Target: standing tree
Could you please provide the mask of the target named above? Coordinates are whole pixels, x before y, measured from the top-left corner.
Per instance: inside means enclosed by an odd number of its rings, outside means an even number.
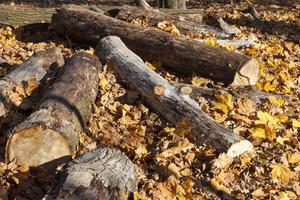
[[[156,5],[159,7],[165,8],[180,9],[186,9],[186,0],[156,0]]]

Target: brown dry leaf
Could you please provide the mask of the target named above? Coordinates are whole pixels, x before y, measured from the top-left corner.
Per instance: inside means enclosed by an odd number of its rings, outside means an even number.
[[[168,149],[157,155],[156,154],[156,159],[159,160],[163,160],[169,157],[174,156],[182,152],[182,151],[184,152],[193,148],[195,146],[192,143],[191,144],[187,138],[184,138],[178,142],[176,146],[173,147]]]
[[[26,94],[27,95],[29,96],[32,92],[34,90],[38,87],[38,85],[37,81],[35,77],[30,78],[24,85],[24,89]]]
[[[296,194],[290,191],[285,191],[287,192],[281,192],[280,191],[279,196],[275,196],[274,199],[277,200],[296,200],[298,198]]]
[[[217,190],[222,191],[226,193],[231,194],[232,190],[232,189],[226,186],[225,186],[223,181],[226,179],[227,175],[224,171],[221,171],[217,177],[211,179],[210,182],[213,187]]]
[[[139,143],[136,148],[135,151],[136,156],[139,158],[141,158],[147,155],[148,153],[148,151],[145,145]]]
[[[163,93],[164,95],[165,87],[161,85],[156,85],[154,88],[154,94],[158,96],[162,95]]]
[[[172,163],[171,162],[168,166],[168,170],[174,175],[178,178],[180,178],[181,177],[180,170],[176,164]]]
[[[271,166],[270,166],[272,169],[271,174],[273,179],[277,179],[282,182],[287,183],[292,179],[294,174],[290,169],[285,166],[281,164],[275,163],[277,164],[271,164]]]
[[[190,124],[188,119],[185,117],[183,117],[176,125],[176,127],[174,133],[179,136],[183,136],[187,135],[191,132],[191,128],[192,128]]]
[[[214,168],[223,169],[227,168],[233,161],[233,158],[229,157],[226,153],[221,153],[223,154],[220,154],[218,158],[213,161],[213,166]]]
[[[237,109],[239,113],[244,115],[248,116],[252,113],[256,111],[256,103],[250,99],[249,98],[243,99],[239,99],[241,98],[237,99]]]
[[[158,28],[162,30],[170,33],[176,36],[180,36],[180,32],[177,28],[173,23],[172,21],[162,21],[164,22],[159,22],[157,25]]]
[[[252,196],[260,198],[258,197],[264,197],[265,196],[265,192],[263,190],[261,186],[260,188],[259,188],[252,192]]]

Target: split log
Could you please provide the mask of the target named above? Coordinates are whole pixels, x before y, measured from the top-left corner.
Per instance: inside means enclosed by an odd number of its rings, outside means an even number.
[[[12,130],[6,148],[6,158],[7,162],[16,159],[16,163],[20,165],[31,166],[39,166],[56,159],[58,162],[62,162],[69,158],[75,152],[79,139],[79,134],[84,128],[89,116],[98,91],[98,72],[101,68],[101,64],[96,56],[81,52],[73,56],[65,66],[62,74],[47,92],[41,101],[39,108],[34,112],[22,123]],[[54,165],[56,163],[50,163]]]
[[[16,69],[0,80],[0,119],[4,117],[15,108],[19,106],[27,96],[29,96],[32,91],[39,86],[40,81],[44,78],[51,66],[56,65],[61,67],[64,63],[64,59],[62,54],[59,48],[54,48],[43,51],[39,51],[34,54]],[[27,87],[30,87],[29,91],[28,91]]]
[[[170,122],[175,124],[184,118],[188,120],[191,126],[192,133],[190,137],[200,143],[205,139],[207,143],[211,144],[219,151],[227,152],[228,156],[233,157],[237,156],[249,150],[253,150],[252,144],[247,140],[218,124],[212,118],[202,111],[196,102],[187,95],[179,92],[176,87],[169,83],[163,78],[148,67],[143,61],[143,60],[126,47],[124,43],[118,37],[112,36],[108,36],[101,40],[97,47],[101,61],[105,62],[106,61],[113,63],[117,74],[145,98],[146,103],[161,116],[165,118]]]
[[[282,98],[287,102],[291,102],[291,98],[287,95],[276,94],[268,93],[261,91],[260,91],[254,86],[241,86],[237,87],[221,88],[223,89],[217,88],[213,88],[201,87],[188,84],[180,83],[170,83],[172,84],[178,88],[178,90],[181,90],[181,88],[190,88],[190,93],[187,93],[192,97],[202,97],[207,100],[209,101],[213,100],[215,92],[223,93],[227,92],[233,96],[233,99],[244,98],[248,98],[255,102],[256,103],[261,103],[266,100],[270,97]]]
[[[96,150],[85,153],[69,163],[67,165],[63,171],[58,176],[57,182],[52,190],[47,196],[46,199],[60,199],[69,200],[74,199],[97,200],[114,200],[119,199],[124,200],[128,199],[128,194],[137,190],[137,183],[138,183],[136,170],[134,165],[127,157],[124,153],[116,149],[105,148],[101,148]]]
[[[196,73],[214,80],[221,81],[227,84],[232,83],[239,85],[254,85],[257,81],[258,77],[259,65],[257,60],[245,55],[236,53],[223,49],[202,44],[196,41],[190,40],[183,37],[177,37],[163,31],[146,28],[125,22],[73,5],[61,8],[53,15],[52,24],[53,28],[58,32],[69,36],[79,40],[96,43],[101,38],[111,35],[115,35],[120,37],[128,47],[144,59],[150,61],[161,61],[163,66],[169,67],[171,69],[186,74]]]

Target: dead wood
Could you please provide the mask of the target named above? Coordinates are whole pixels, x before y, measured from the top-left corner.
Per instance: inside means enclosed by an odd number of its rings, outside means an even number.
[[[222,81],[227,84],[232,83],[239,85],[252,85],[256,83],[258,76],[259,65],[257,60],[245,55],[236,53],[223,49],[202,44],[199,42],[180,37],[158,30],[146,28],[125,22],[73,5],[61,8],[53,16],[52,25],[57,32],[67,35],[75,39],[95,43],[100,39],[106,36],[113,35],[119,36],[128,47],[144,59],[148,61],[161,61],[163,66],[169,67],[171,69],[186,74],[191,74],[195,73],[218,81]]]
[[[143,61],[143,60],[126,47],[124,43],[118,37],[110,36],[102,39],[98,45],[97,50],[102,61],[104,62],[108,60],[110,62],[114,65],[116,73],[133,88],[142,95],[149,107],[150,107],[160,115],[172,123],[176,124],[184,118],[185,118],[189,121],[192,133],[188,136],[192,139],[196,139],[197,144],[202,144],[203,140],[204,139],[215,148],[220,151],[227,152],[228,156],[235,157],[249,150],[253,150],[252,144],[248,141],[217,123],[199,108],[198,104],[187,95],[178,91],[176,87],[170,84],[163,78],[148,67]]]
[[[112,200],[119,199],[124,200],[128,199],[128,194],[137,190],[137,173],[134,165],[127,157],[124,153],[116,149],[105,148],[101,148],[96,150],[85,153],[69,163],[67,165],[63,171],[59,174],[57,183],[47,196],[46,199],[60,199],[69,200],[74,199],[97,200]]]
[[[26,97],[30,96],[31,92],[39,86],[41,81],[45,76],[50,67],[54,65],[58,66],[62,66],[64,63],[64,59],[62,54],[59,48],[53,48],[51,49],[45,50],[37,52],[34,54],[16,69],[0,80],[0,119],[6,116],[10,112],[18,107],[23,101]]]
[[[227,92],[232,95],[233,99],[244,98],[248,98],[255,102],[256,103],[261,103],[266,100],[270,97],[283,98],[286,102],[290,102],[292,100],[291,99],[288,95],[284,95],[268,93],[259,90],[254,86],[243,86],[224,88],[215,88],[201,87],[188,84],[180,83],[171,83],[179,89],[177,90],[181,90],[181,88],[190,88],[190,93],[187,93],[192,97],[202,97],[209,101],[213,100],[214,98],[214,94],[219,93],[221,94]]]
[[[92,109],[92,104],[95,100],[98,89],[98,72],[101,68],[101,64],[97,57],[82,52],[73,56],[64,67],[64,71],[61,75],[43,97],[37,110],[30,115],[27,119],[12,130],[6,147],[6,160],[9,162],[16,158],[16,163],[20,165],[31,166],[38,166],[54,160],[60,161],[74,154],[79,140],[79,134],[84,128]]]

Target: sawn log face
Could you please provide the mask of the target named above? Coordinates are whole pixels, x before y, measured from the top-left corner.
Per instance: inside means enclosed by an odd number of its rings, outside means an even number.
[[[38,166],[47,162],[64,157],[67,157],[73,154],[79,141],[79,133],[84,130],[85,124],[91,112],[92,104],[95,100],[98,90],[98,71],[101,70],[101,64],[96,56],[81,52],[73,56],[65,66],[61,75],[47,92],[41,101],[40,105],[36,111],[31,114],[28,118],[11,132],[7,145],[6,156],[7,161],[17,159],[17,164],[21,164],[29,166]]]

